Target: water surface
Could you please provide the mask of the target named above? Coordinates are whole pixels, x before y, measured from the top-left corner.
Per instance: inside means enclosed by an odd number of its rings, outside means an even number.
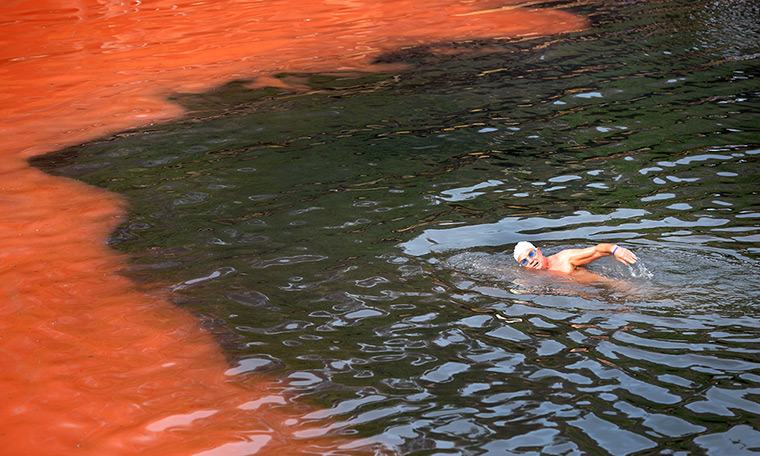
[[[2,46],[0,50],[0,106],[3,141],[0,145],[0,355],[0,423],[0,448],[6,454],[183,455],[331,453],[345,440],[338,436],[294,436],[305,429],[288,419],[317,409],[293,400],[284,380],[262,374],[249,376],[228,364],[218,344],[188,310],[173,305],[162,290],[142,290],[121,273],[126,260],[105,244],[109,233],[124,220],[125,201],[116,194],[28,167],[27,158],[122,130],[177,117],[183,109],[167,99],[169,93],[207,90],[244,76],[252,86],[296,87],[299,83],[271,77],[282,71],[378,71],[372,59],[391,49],[448,41],[555,34],[585,28],[585,18],[553,8],[523,8],[510,1],[443,1],[434,9],[410,0],[365,4],[361,2],[238,1],[192,2],[183,1],[15,0],[0,4]],[[366,453],[362,448],[340,452]]]
[[[381,55],[380,63],[404,63],[407,69],[374,73],[286,72],[276,77],[290,88],[253,90],[247,78],[204,94],[177,94],[172,98],[189,110],[182,121],[114,135],[35,161],[36,166],[120,193],[129,201],[129,219],[115,231],[110,244],[132,258],[126,274],[199,316],[221,344],[236,376],[270,374],[280,378],[299,403],[320,407],[292,419],[305,428],[296,437],[351,436],[341,449],[368,448],[391,454],[752,454],[760,448],[758,281],[759,158],[757,60],[760,53],[759,11],[756,2],[640,2],[572,5],[572,12],[591,18],[590,30],[552,38],[471,41],[432,48],[421,46]],[[545,252],[609,241],[634,250],[641,260],[630,269],[606,257],[590,267],[601,279],[590,281],[518,269],[510,255],[513,244],[524,239],[540,245]]]

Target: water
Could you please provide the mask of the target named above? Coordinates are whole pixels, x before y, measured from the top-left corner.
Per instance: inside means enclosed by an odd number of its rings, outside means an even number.
[[[126,274],[198,315],[224,348],[235,377],[268,373],[282,378],[299,402],[318,407],[296,419],[306,429],[297,438],[331,435],[352,437],[342,450],[368,448],[382,454],[751,454],[760,452],[758,322],[759,158],[757,60],[760,53],[760,4],[748,1],[718,2],[640,2],[570,5],[573,11],[591,18],[590,30],[560,37],[460,43],[436,48],[411,48],[382,56],[382,63],[406,63],[408,69],[374,74],[283,74],[278,77],[310,88],[307,92],[248,88],[244,80],[204,94],[174,96],[190,113],[178,122],[118,134],[33,161],[36,166],[123,194],[131,205],[128,220],[113,234],[111,245],[133,258]],[[599,277],[589,280],[517,269],[510,250],[519,239],[534,242],[547,253],[607,241],[632,249],[641,261],[631,268],[605,257],[589,267]]]
[[[5,45],[0,50],[0,68],[5,79],[0,94],[3,115],[0,124],[5,139],[0,146],[0,226],[0,297],[0,350],[3,354],[0,446],[6,454],[139,454],[143,455],[328,453],[340,443],[340,437],[295,439],[294,433],[304,430],[287,419],[290,412],[305,414],[303,406],[292,401],[280,378],[264,375],[234,375],[219,346],[186,309],[175,306],[163,294],[138,291],[130,279],[120,274],[125,258],[104,244],[110,232],[123,220],[124,202],[118,194],[32,169],[24,159],[132,127],[177,117],[183,110],[163,96],[174,91],[203,91],[242,76],[251,79],[249,86],[298,87],[298,78],[279,80],[271,76],[281,72],[380,71],[371,61],[386,50],[444,41],[555,34],[586,28],[585,18],[553,8],[529,9],[493,1],[445,0],[431,10],[425,2],[401,0],[372,3],[317,3],[298,0],[189,2],[154,0],[148,3],[83,0],[63,8],[58,0],[21,0],[0,4]]]

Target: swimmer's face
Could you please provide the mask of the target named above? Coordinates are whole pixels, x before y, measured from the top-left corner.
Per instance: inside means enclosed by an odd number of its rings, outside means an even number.
[[[540,250],[541,249],[536,248],[529,251],[518,259],[518,264],[523,267],[537,269],[545,269],[547,261]]]

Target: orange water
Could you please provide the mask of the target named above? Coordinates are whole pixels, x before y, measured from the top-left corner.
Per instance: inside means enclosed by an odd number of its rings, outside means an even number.
[[[182,111],[164,100],[167,94],[178,91],[202,91],[237,78],[258,78],[266,85],[268,75],[285,71],[369,71],[374,56],[401,47],[468,39],[562,33],[584,27],[584,20],[567,12],[516,6],[518,2],[485,0],[400,1],[314,0],[5,0],[0,8],[0,357],[0,455],[220,455],[317,453],[340,447],[337,439],[306,440],[293,437],[295,431],[309,425],[292,420],[305,410],[276,389],[277,379],[226,374],[229,368],[218,346],[191,315],[158,297],[138,292],[130,281],[117,273],[126,262],[104,244],[109,234],[124,216],[124,203],[116,196],[71,180],[55,178],[27,166],[25,159],[115,131],[174,118]]]

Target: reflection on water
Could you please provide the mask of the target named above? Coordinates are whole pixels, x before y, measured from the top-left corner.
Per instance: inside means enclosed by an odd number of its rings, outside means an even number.
[[[585,19],[560,10],[519,8],[516,0],[446,1],[432,9],[409,0],[370,2],[331,1],[318,4],[302,0],[279,0],[267,2],[228,0],[212,3],[158,0],[150,3],[94,0],[78,1],[75,5],[59,0],[23,0],[0,4],[0,13],[9,19],[0,25],[10,45],[0,48],[5,83],[0,94],[5,112],[0,126],[11,142],[4,147],[27,156],[52,151],[58,144],[71,145],[103,133],[175,117],[181,111],[162,97],[172,92],[208,90],[236,78],[262,78],[270,84],[272,74],[295,71],[357,71],[380,68],[370,65],[378,54],[401,47],[469,39],[560,33],[584,27]]]
[[[123,193],[131,205],[128,220],[114,233],[112,244],[135,258],[128,274],[199,315],[224,347],[234,373],[279,375],[298,402],[318,407],[293,418],[296,437],[351,436],[342,449],[367,448],[398,454],[753,454],[760,446],[758,352],[758,219],[760,207],[756,183],[760,153],[757,117],[759,99],[755,79],[760,42],[756,21],[732,23],[742,34],[734,41],[713,26],[721,18],[758,16],[753,2],[645,2],[572,6],[593,19],[592,29],[560,38],[457,44],[442,54],[420,47],[382,56],[382,62],[414,64],[406,69],[371,75],[345,73],[288,75],[310,91],[250,90],[247,79],[205,94],[175,96],[190,112],[182,121],[105,138],[34,162],[39,167]],[[510,254],[515,241],[530,240],[547,252],[610,241],[634,250],[641,260],[630,268],[605,257],[588,267],[593,276],[562,276],[517,268]]]
[[[217,345],[187,311],[173,307],[162,293],[148,294],[135,291],[133,282],[119,274],[124,262],[104,245],[109,232],[122,220],[124,203],[113,195],[70,180],[51,177],[28,167],[24,159],[105,134],[178,116],[182,109],[164,98],[168,93],[206,90],[244,76],[248,86],[275,85],[293,90],[298,80],[271,77],[285,71],[377,71],[372,58],[395,48],[458,40],[560,33],[585,27],[583,17],[559,10],[522,8],[511,1],[442,1],[434,7],[412,0],[374,2],[220,1],[13,0],[0,3],[0,72],[3,78],[0,96],[2,142],[0,149],[0,349],[2,353],[0,417],[2,454],[217,455],[264,453],[330,453],[344,441],[339,435],[324,439],[295,435],[309,428],[287,420],[313,409],[292,401],[281,380],[261,377],[246,361],[231,369]],[[181,279],[170,291],[179,292],[227,277],[240,270],[223,266]],[[183,192],[173,205],[185,209],[209,199],[210,192]],[[247,304],[266,303],[266,296],[244,290],[234,295]],[[261,244],[267,237],[254,235],[240,241]],[[172,162],[172,154],[155,159],[153,166]],[[161,265],[182,264],[165,254]],[[146,229],[146,224],[129,222],[130,229]],[[193,145],[190,151],[205,151],[204,145]]]

